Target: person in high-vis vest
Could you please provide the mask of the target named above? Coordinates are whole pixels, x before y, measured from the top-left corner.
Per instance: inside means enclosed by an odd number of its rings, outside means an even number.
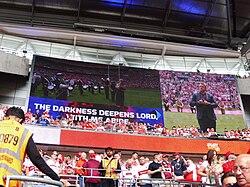
[[[54,180],[60,181],[59,176],[48,166],[39,153],[32,137],[32,133],[27,129],[20,124],[25,120],[25,116],[23,110],[17,107],[10,107],[6,113],[6,119],[0,122],[0,187],[4,187],[6,184],[4,177],[6,175],[22,175],[22,165],[26,154],[30,159],[35,166],[42,172],[47,175]],[[21,186],[20,181],[14,180],[10,180],[10,187],[17,187]],[[61,180],[66,187],[67,181]]]
[[[121,167],[118,160],[113,157],[114,152],[112,148],[110,147],[108,147],[105,149],[106,157],[102,159],[100,164],[99,167],[99,171],[101,176],[106,177],[107,177],[106,179],[102,179],[101,182],[101,186],[104,187],[117,187],[118,185],[118,173],[122,172],[121,171]]]

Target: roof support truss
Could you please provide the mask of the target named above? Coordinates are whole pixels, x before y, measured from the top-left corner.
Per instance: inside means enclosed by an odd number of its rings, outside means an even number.
[[[210,2],[209,7],[206,15],[205,16],[204,20],[202,24],[202,29],[203,31],[206,27],[209,21],[209,19],[213,10],[214,7],[217,2],[217,0],[211,0],[211,4]]]
[[[166,5],[165,14],[162,24],[163,29],[165,27],[166,27],[167,22],[170,14],[171,13],[172,1],[173,0],[168,0]]]
[[[127,0],[124,0],[123,9],[121,15],[121,23],[123,23],[125,14],[126,12],[127,4]]]

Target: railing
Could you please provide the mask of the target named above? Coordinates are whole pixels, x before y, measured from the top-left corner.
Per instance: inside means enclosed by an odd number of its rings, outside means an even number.
[[[63,183],[61,182],[49,179],[40,178],[36,177],[30,177],[18,175],[7,175],[3,177],[6,181],[6,187],[9,187],[10,181],[11,180],[27,181],[28,182],[36,182],[48,184],[57,186],[62,187],[63,187]]]
[[[97,179],[110,179],[116,181],[118,181],[119,184],[117,185],[120,187],[138,187],[142,184],[146,184],[144,183],[150,184],[154,187],[167,187],[165,186],[172,187],[181,187],[185,186],[194,187],[202,187],[206,186],[211,187],[220,187],[220,185],[212,184],[206,184],[199,182],[191,182],[187,181],[184,179],[179,180],[173,179],[152,178],[142,178],[138,177],[128,178],[120,178],[118,173],[118,178],[112,179],[114,178],[99,176],[92,176],[94,170],[99,170],[97,171],[104,170],[105,172],[105,169],[89,168],[83,168],[86,170],[90,170],[90,176],[81,176],[83,177],[83,181],[85,181],[84,179],[90,178]],[[129,170],[115,170],[121,172],[124,172]]]
[[[79,181],[79,176],[77,175],[72,175],[60,174],[60,178],[63,179],[67,180],[71,185],[69,186],[80,186],[78,185]]]
[[[131,186],[136,187],[140,186],[142,180],[144,184],[145,183],[150,184],[154,187],[156,186],[159,187],[165,187],[166,185],[170,187],[178,187],[187,186],[185,185],[192,187],[205,187],[203,186],[212,187],[220,187],[220,186],[213,184],[206,184],[198,182],[190,182],[183,180],[166,179],[152,178],[120,178],[112,180],[117,181],[120,183],[118,186],[123,187],[127,187]],[[17,180],[29,182],[35,182],[53,185],[61,187],[63,187],[63,183],[58,181],[36,177],[30,177],[18,175],[7,175],[3,178],[6,179],[6,187],[9,187],[9,181],[12,180]],[[76,180],[72,186],[79,186],[78,183],[78,176],[76,175],[61,175],[67,177],[75,178]],[[83,178],[92,178],[105,179],[109,179],[113,179],[108,177],[94,176],[83,176]]]
[[[194,187],[205,187],[203,186],[210,187],[221,187],[220,185],[212,184],[206,184],[199,182],[191,182],[183,180],[166,179],[154,178],[119,178],[117,179],[113,179],[115,181],[122,182],[123,182],[123,186],[122,184],[120,184],[117,186],[124,187],[139,187],[141,183],[140,181],[143,181],[143,183],[151,184],[153,187],[157,186],[158,187],[162,187],[167,185],[169,187],[181,187],[185,186]],[[93,176],[82,176],[85,178],[93,178],[108,179],[112,179],[112,178],[107,177]],[[149,182],[146,182],[147,181]]]

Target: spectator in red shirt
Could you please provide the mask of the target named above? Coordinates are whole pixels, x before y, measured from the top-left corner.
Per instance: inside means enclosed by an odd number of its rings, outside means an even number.
[[[216,185],[217,184],[219,184],[219,175],[223,174],[222,173],[233,172],[234,162],[234,161],[236,158],[235,154],[229,151],[225,154],[226,158],[226,162],[222,164],[222,166],[218,168],[215,172]]]
[[[226,159],[227,161],[222,165],[223,171],[223,173],[231,172],[233,171],[234,161],[236,158],[235,154],[229,151],[226,153]]]
[[[173,168],[171,164],[168,159],[169,159],[169,155],[167,154],[163,154],[162,156],[163,160],[161,164],[162,164],[163,170],[163,174],[164,174],[163,178],[166,179],[172,179],[173,175]]]
[[[247,153],[248,154],[250,154],[250,147]]]
[[[95,159],[95,155],[96,157],[95,153],[90,153],[89,155],[90,159],[86,162],[84,163],[83,168],[86,168],[86,177],[87,176],[99,176],[100,174],[98,170],[98,168],[100,164],[100,162],[96,160]],[[86,187],[98,187],[100,186],[100,182],[101,182],[100,178],[89,178],[87,177],[85,183],[86,183]],[[87,168],[91,168],[92,169],[88,169]]]
[[[198,175],[198,168],[193,162],[191,159],[187,159],[186,162],[186,167],[187,167],[185,171],[183,172],[184,174],[184,178],[186,181],[195,182],[201,182],[201,176]]]

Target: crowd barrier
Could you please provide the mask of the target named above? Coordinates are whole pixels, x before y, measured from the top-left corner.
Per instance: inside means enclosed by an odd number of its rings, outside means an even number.
[[[7,175],[3,177],[6,181],[6,187],[9,187],[10,181],[11,180],[15,180],[27,182],[35,182],[40,183],[47,184],[60,187],[63,187],[63,183],[61,182],[49,179],[42,178],[36,177],[32,177],[17,175]]]
[[[206,184],[198,182],[193,182],[185,181],[184,179],[180,180],[170,179],[148,178],[132,177],[134,178],[119,178],[121,177],[113,178],[100,176],[81,176],[83,177],[83,181],[88,178],[103,179],[110,179],[115,181],[113,182],[117,181],[118,187],[139,187],[144,184],[150,184],[154,187],[205,187],[203,186],[210,187],[220,187],[220,186],[213,184]],[[41,186],[40,182],[41,183],[63,187],[62,183],[57,181],[52,180],[48,178],[42,178],[46,175],[40,173],[36,173],[34,176],[28,177],[27,176],[9,175],[5,176],[6,181],[7,179],[6,187],[9,187],[9,180],[19,180],[29,182],[33,182],[31,183],[23,183],[23,187],[32,187],[37,186],[35,187]],[[70,183],[70,187],[80,187],[79,182],[79,176],[77,175],[65,175],[63,174],[59,177],[66,180]],[[86,168],[86,170],[91,170],[91,175],[93,170],[98,170],[95,168]],[[124,172],[127,170],[123,170],[120,172]],[[85,187],[85,185],[83,182],[83,187]]]
[[[151,178],[150,179],[142,178],[138,179],[138,178],[134,179],[128,178],[124,178],[122,179],[123,181],[121,185],[121,179],[117,179],[118,180],[119,185],[117,186],[126,187],[140,187],[140,181],[142,180],[148,184],[152,184],[152,187],[185,187],[206,187],[216,187],[214,186],[220,187],[220,186],[213,184],[207,184],[196,182],[189,182],[182,180],[163,179]],[[6,187],[9,187],[9,181],[12,180],[19,180],[24,182],[22,187],[28,187],[41,186],[51,185],[56,186],[63,187],[63,184],[61,182],[34,176],[30,177],[17,175],[7,175],[6,177],[5,175],[6,183]],[[71,176],[73,175],[60,175],[60,177],[62,177],[72,184],[69,186],[72,187],[79,187],[79,185],[78,180],[73,181],[73,183],[70,182],[72,182],[71,178],[79,179],[77,175]],[[97,176],[85,176],[82,178],[93,178],[106,179],[110,179],[112,178]],[[83,187],[86,187],[83,183]],[[115,181],[116,179],[113,179]]]
[[[199,182],[191,182],[187,181],[184,179],[178,180],[172,179],[168,179],[150,178],[142,178],[138,177],[136,178],[116,178],[112,180],[118,180],[118,187],[140,187],[142,183],[143,184],[151,184],[152,186],[153,187],[206,187],[221,187],[220,185],[212,184],[206,184]],[[83,180],[87,178],[91,178],[108,179],[113,179],[108,177],[94,176],[83,176]],[[91,174],[92,174],[92,170],[94,170],[94,168],[86,168],[91,170]],[[124,170],[120,172],[127,171],[125,170]]]

